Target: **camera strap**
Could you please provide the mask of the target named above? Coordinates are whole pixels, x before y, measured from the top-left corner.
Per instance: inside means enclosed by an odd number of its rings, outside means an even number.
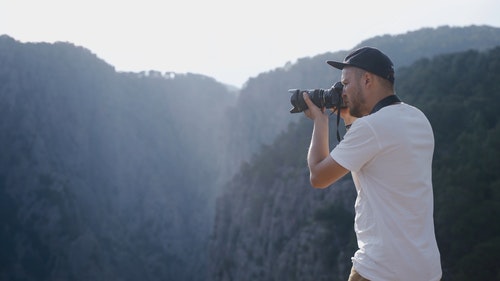
[[[371,114],[372,114],[378,111],[384,107],[397,103],[400,103],[401,101],[397,95],[391,95],[379,101],[374,107],[370,113]],[[339,133],[340,113],[340,101],[337,107],[337,134],[337,139],[339,143],[341,140],[340,133]]]
[[[339,143],[341,140],[340,134],[339,131],[340,117],[340,113],[342,102],[343,101],[339,98],[336,106],[337,110],[337,123],[336,129],[337,139]]]
[[[371,114],[372,114],[378,111],[384,107],[397,103],[401,102],[401,101],[397,95],[391,95],[379,101],[374,107],[370,113]]]

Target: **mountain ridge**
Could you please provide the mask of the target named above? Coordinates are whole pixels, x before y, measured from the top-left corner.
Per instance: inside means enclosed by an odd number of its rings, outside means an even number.
[[[120,72],[87,49],[68,43],[21,43],[7,36],[0,36],[0,141],[3,151],[0,155],[0,249],[0,280],[108,280],[112,279],[131,280],[203,280],[225,274],[209,254],[209,248],[219,242],[209,240],[213,228],[223,232],[225,228],[220,212],[226,206],[236,209],[238,205],[226,202],[228,188],[242,178],[253,182],[252,188],[262,189],[261,182],[273,185],[277,197],[268,199],[258,193],[252,198],[236,199],[254,220],[248,224],[259,222],[261,214],[269,214],[269,218],[278,228],[259,226],[261,239],[280,237],[287,228],[279,226],[281,218],[275,207],[283,197],[291,203],[279,212],[291,214],[317,201],[321,208],[297,214],[295,228],[308,223],[307,231],[297,236],[290,236],[266,247],[256,246],[252,259],[242,259],[262,263],[271,249],[286,249],[290,253],[298,246],[311,249],[300,257],[306,259],[318,254],[307,241],[319,241],[331,232],[336,216],[347,222],[350,213],[341,208],[352,194],[348,182],[341,197],[337,191],[323,195],[304,195],[304,207],[294,197],[286,197],[287,184],[299,194],[305,192],[298,183],[305,183],[304,155],[310,133],[302,124],[302,116],[289,114],[289,96],[286,90],[293,87],[328,87],[334,74],[325,63],[325,59],[343,59],[341,52],[300,59],[294,64],[251,78],[237,95],[212,78],[196,74],[161,73],[156,71]],[[292,269],[287,262],[288,255],[281,251],[276,265],[295,274],[321,273],[329,266],[322,265]],[[352,242],[347,230],[341,239],[325,249],[328,253],[320,258],[326,263],[340,258],[333,253],[343,244]],[[275,138],[287,149],[274,159],[260,157],[260,151],[273,155]],[[301,177],[296,183],[272,180],[273,173]],[[237,244],[249,245],[252,237],[227,233]],[[259,277],[266,267],[262,264],[249,274]],[[227,218],[236,223],[240,214],[229,212]],[[335,276],[344,274],[343,264],[338,263]],[[284,142],[288,137],[302,146],[296,147]],[[250,208],[254,203],[261,204],[262,210]],[[292,168],[279,168],[281,160]],[[248,172],[259,173],[253,180]],[[244,278],[245,271],[233,273]],[[459,254],[464,249],[453,249]]]
[[[211,255],[216,258],[210,260],[209,271],[213,280],[347,280],[351,265],[349,261],[357,246],[353,230],[355,190],[349,175],[325,190],[315,190],[310,186],[306,158],[307,149],[313,125],[303,116],[299,122],[291,124],[272,144],[263,146],[238,172],[228,184],[222,196],[218,199],[214,235],[211,240]],[[487,247],[500,248],[499,225],[491,226],[489,219],[500,213],[498,176],[493,173],[499,165],[500,115],[498,108],[500,80],[500,46],[487,50],[473,50],[437,56],[432,59],[425,58],[397,71],[399,77],[398,94],[404,102],[417,106],[427,115],[433,127],[436,143],[433,164],[433,179],[435,203],[435,229],[442,260],[443,280],[466,280],[494,278],[500,273],[497,266],[498,254],[487,254]],[[334,128],[330,126],[330,136],[334,136]],[[335,140],[331,140],[330,147],[336,146]]]

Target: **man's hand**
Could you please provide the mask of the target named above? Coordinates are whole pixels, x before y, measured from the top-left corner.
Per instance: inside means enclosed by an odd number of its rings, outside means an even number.
[[[329,143],[328,115],[324,113],[324,108],[320,109],[310,100],[307,93],[303,93],[304,99],[308,107],[308,109],[304,111],[305,115],[314,121],[314,125],[307,160],[310,173],[310,179],[311,185],[317,188],[325,188],[349,172],[349,171],[340,165],[330,156]]]
[[[341,108],[340,111],[340,115],[343,120],[344,120],[344,124],[347,126],[351,125],[357,118],[351,115],[350,116],[349,109],[347,108]],[[337,109],[335,108],[333,108],[332,111],[334,113],[336,113]]]
[[[325,108],[321,108],[321,109],[314,104],[310,99],[309,94],[308,96],[307,92],[303,92],[303,97],[308,107],[309,108],[305,110],[304,113],[307,117],[313,120],[314,120],[318,117],[323,116],[325,116],[324,112],[325,110]]]

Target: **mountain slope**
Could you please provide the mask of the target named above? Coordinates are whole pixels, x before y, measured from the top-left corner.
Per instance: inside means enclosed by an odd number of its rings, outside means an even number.
[[[315,190],[309,185],[306,155],[312,124],[302,116],[299,123],[294,123],[269,146],[264,146],[236,175],[228,184],[225,193],[218,199],[216,218],[211,246],[212,259],[209,265],[212,280],[346,280],[351,266],[349,258],[356,248],[353,233],[353,220],[354,188],[349,176],[325,190]],[[442,280],[456,280],[495,279],[500,273],[497,266],[500,243],[499,225],[490,223],[500,212],[499,176],[496,172],[499,167],[500,148],[500,113],[497,108],[500,98],[500,47],[481,52],[474,51],[438,56],[433,59],[423,59],[408,67],[397,70],[397,91],[402,100],[421,108],[429,118],[435,133],[436,145],[433,170],[436,233],[441,253],[444,274]],[[333,127],[329,135],[334,136]]]
[[[236,132],[227,145],[232,159],[228,159],[229,166],[238,168],[241,161],[249,160],[252,154],[257,152],[262,144],[271,144],[276,136],[286,128],[288,123],[292,120],[296,121],[298,116],[289,114],[290,104],[290,96],[286,90],[293,88],[301,89],[322,88],[329,88],[340,79],[340,72],[326,64],[326,60],[343,60],[348,50],[318,55],[313,57],[299,59],[296,63],[287,65],[266,73],[261,74],[255,78],[249,80],[241,91],[235,109],[228,113],[227,127]],[[378,36],[364,41],[355,47],[366,45],[380,48],[392,58],[396,68],[407,66],[421,58],[431,58],[437,55],[474,49],[481,50],[488,49],[500,45],[500,28],[484,26],[450,27],[444,26],[437,28],[426,28],[403,34]],[[243,131],[237,128],[247,128]]]
[[[325,273],[336,277],[345,275],[345,261],[354,247],[350,230],[342,226],[340,239],[327,244],[320,242],[337,232],[338,217],[342,218],[342,225],[350,223],[352,190],[348,177],[338,190],[313,193],[303,187],[307,182],[305,155],[310,128],[300,115],[291,115],[288,88],[304,88],[329,87],[337,72],[323,62],[327,59],[342,59],[345,51],[305,58],[249,80],[238,96],[211,78],[194,74],[161,73],[153,71],[138,73],[120,73],[86,49],[67,43],[21,43],[7,36],[0,37],[0,219],[0,280],[207,280],[205,273],[208,262],[211,276],[223,276],[227,273],[244,279],[248,268],[254,276],[268,276],[270,268],[286,270],[289,277]],[[450,42],[466,41],[463,36],[475,39],[458,46],[464,49],[476,48],[483,49],[499,40],[498,29],[485,27],[431,29],[386,38],[378,42],[395,42],[390,54],[415,61],[419,56],[432,57],[431,51],[420,54],[404,51],[406,42],[416,45],[412,37],[418,33],[420,44],[440,47],[444,42],[434,39],[452,32]],[[469,101],[464,112],[482,112],[472,119],[482,120],[485,134],[479,139],[473,135],[459,136],[467,142],[457,147],[463,153],[479,153],[485,148],[496,145],[495,131],[491,131],[492,110],[478,105],[487,98]],[[436,134],[439,140],[454,141],[461,129],[451,125],[470,119],[457,118],[452,121],[446,117],[462,108],[452,102],[453,110],[443,106],[448,100],[439,100],[433,111],[444,113],[435,120],[445,122],[452,135]],[[230,249],[253,248],[252,231],[234,234],[251,226],[260,238],[251,254],[239,255],[248,265],[236,261],[231,271],[220,270],[223,260],[231,266]],[[413,81],[401,94],[425,88],[430,93],[436,92],[428,82],[406,74],[407,80]],[[457,248],[447,245],[458,257],[465,251],[481,252],[482,247],[494,245],[489,235],[482,246]],[[461,230],[459,219],[445,211],[440,215],[457,223],[451,234],[446,227],[439,228],[439,235],[450,235]],[[455,89],[480,90],[483,85],[463,78]],[[496,194],[489,189],[491,174],[481,184],[481,195]],[[211,253],[206,248],[213,226],[217,238],[211,241]],[[484,148],[467,151],[467,144],[483,143]],[[316,256],[322,262],[305,265],[302,261]],[[412,94],[407,99],[414,98],[417,104],[432,99],[432,95],[419,100]],[[217,206],[217,218],[214,223],[216,197],[224,190]],[[492,154],[482,156],[494,168]],[[294,260],[289,260],[298,249],[305,250]],[[274,255],[276,263],[266,263],[268,255]],[[467,179],[469,183],[479,172],[475,170]],[[351,245],[339,254],[338,249],[345,244]],[[490,211],[491,202],[486,202],[484,212]],[[457,206],[469,206],[467,202],[458,201]],[[291,221],[290,225],[282,224],[283,217]],[[238,176],[224,188],[233,174]],[[248,185],[243,198],[239,191]],[[227,237],[232,237],[231,244],[224,244]],[[443,152],[450,161],[460,162]],[[275,181],[274,175],[288,178]],[[469,223],[475,218],[471,208]],[[450,268],[459,262],[449,260]],[[453,77],[442,77],[450,84]],[[471,161],[477,167],[486,168],[479,163]],[[290,229],[298,230],[296,235],[290,234]],[[321,249],[310,245],[328,245]],[[278,277],[281,271],[275,271],[272,276]],[[448,51],[437,47],[431,50]],[[442,173],[451,173],[455,168]]]
[[[87,50],[66,43],[46,44],[23,44],[3,35],[0,39],[0,141],[2,148],[0,160],[1,227],[0,280],[151,280],[162,279],[203,280],[190,269],[203,270],[205,258],[198,254],[205,250],[213,213],[218,163],[214,163],[221,135],[213,132],[223,115],[224,109],[233,103],[235,96],[227,91],[225,87],[211,78],[191,74],[164,77],[153,72],[143,74],[119,73]],[[195,111],[202,104],[213,104],[203,110],[203,117]]]

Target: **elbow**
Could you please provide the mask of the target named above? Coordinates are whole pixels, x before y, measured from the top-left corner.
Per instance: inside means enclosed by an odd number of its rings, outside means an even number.
[[[317,189],[324,189],[328,187],[329,185],[329,183],[324,181],[317,177],[312,174],[310,176],[310,182],[311,186]]]
[[[333,160],[333,158],[328,157],[323,161],[315,165],[311,165],[309,161],[310,181],[311,185],[315,188],[319,189],[323,189],[328,187],[332,185],[344,175],[349,171],[343,167]]]

